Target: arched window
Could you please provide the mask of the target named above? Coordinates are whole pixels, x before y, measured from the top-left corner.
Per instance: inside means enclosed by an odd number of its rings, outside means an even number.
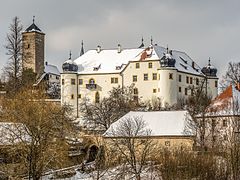
[[[95,97],[95,103],[99,103],[100,101],[100,97],[99,92],[96,92]]]
[[[89,84],[95,84],[95,80],[92,78],[90,79],[89,80]]]

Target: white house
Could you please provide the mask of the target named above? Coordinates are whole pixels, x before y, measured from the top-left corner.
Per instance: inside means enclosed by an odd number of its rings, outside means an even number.
[[[220,147],[225,147],[229,145],[235,141],[240,139],[240,87],[238,83],[236,87],[235,85],[230,85],[212,101],[208,108],[206,113],[205,113],[203,118],[203,116],[198,116],[196,117],[200,119],[205,118],[206,130],[205,139],[206,137],[206,145],[209,147],[216,147],[220,150]]]
[[[84,97],[88,98],[93,102],[98,102],[104,97],[108,96],[108,92],[114,87],[126,87],[135,84],[134,95],[144,102],[147,101],[152,101],[157,98],[160,98],[164,106],[177,104],[181,100],[186,99],[192,93],[189,87],[205,84],[208,93],[216,98],[217,92],[218,77],[216,75],[217,69],[210,64],[203,68],[200,67],[184,52],[173,50],[156,45],[151,45],[145,48],[133,48],[123,49],[120,44],[116,49],[101,49],[100,45],[96,49],[88,51],[75,60],[70,59],[63,63],[63,73],[61,73],[61,103],[64,104],[66,103],[72,105],[76,116],[79,116],[79,104]]]
[[[49,64],[46,62],[45,61],[44,70],[42,74],[37,80],[37,82],[33,85],[36,86],[37,86],[43,83],[47,86],[46,90],[48,95],[53,98],[60,98],[60,73],[56,65]]]

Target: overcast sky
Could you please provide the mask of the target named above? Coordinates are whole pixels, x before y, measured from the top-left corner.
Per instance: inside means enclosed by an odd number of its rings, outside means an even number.
[[[46,34],[45,47],[45,59],[52,64],[56,64],[60,69],[62,63],[68,58],[70,49],[72,50],[73,58],[79,57],[81,41],[83,39],[85,51],[88,49],[95,49],[99,44],[104,48],[115,48],[119,42],[123,47],[138,47],[141,42],[141,38],[143,35],[145,45],[150,43],[150,37],[153,36],[153,43],[163,46],[169,46],[169,48],[184,51],[201,66],[205,65],[210,56],[213,64],[219,69],[219,76],[226,70],[228,61],[240,61],[240,9],[240,1],[228,0],[133,0],[34,0],[0,0],[0,25],[1,29],[0,34],[0,64],[1,70],[9,58],[5,55],[6,51],[3,47],[6,42],[5,39],[10,24],[14,16],[19,16],[25,30],[32,22],[32,15],[36,16],[35,22],[40,29]]]

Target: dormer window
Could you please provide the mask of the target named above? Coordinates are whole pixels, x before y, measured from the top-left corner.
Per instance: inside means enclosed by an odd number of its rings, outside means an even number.
[[[120,70],[121,68],[121,66],[116,66],[116,70]]]
[[[187,69],[187,66],[186,66],[181,63],[179,64],[185,69]]]
[[[178,57],[186,64],[187,64],[187,60],[186,60],[180,56]]]
[[[93,71],[98,71],[101,67],[101,63],[99,66],[95,67],[93,67]]]

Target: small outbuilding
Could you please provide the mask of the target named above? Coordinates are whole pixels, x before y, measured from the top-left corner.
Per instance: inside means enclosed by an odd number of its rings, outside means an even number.
[[[171,148],[183,148],[192,149],[194,142],[195,134],[190,131],[186,129],[187,125],[187,121],[189,120],[190,116],[187,111],[155,111],[145,112],[135,111],[131,111],[112,124],[108,130],[104,134],[102,138],[106,140],[110,138],[124,138],[129,136],[127,134],[123,135],[122,133],[118,134],[116,133],[119,128],[123,122],[133,119],[137,119],[144,122],[144,129],[148,131],[138,131],[141,132],[150,132],[148,133],[141,133],[135,134],[135,138],[140,138],[149,137],[155,141],[162,147]],[[123,129],[121,132],[125,131]]]

